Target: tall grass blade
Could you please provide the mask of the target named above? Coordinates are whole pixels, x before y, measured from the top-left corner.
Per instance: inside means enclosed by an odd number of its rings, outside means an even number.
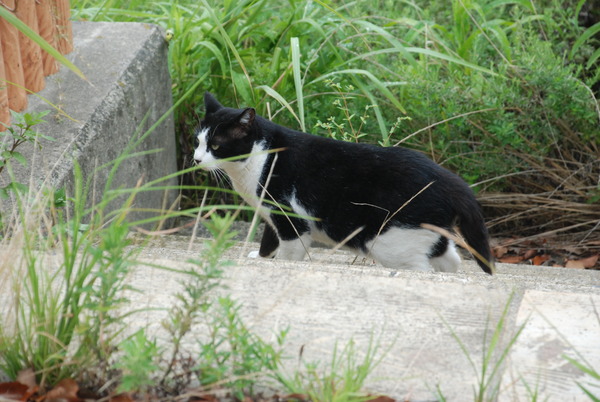
[[[345,70],[334,71],[323,75],[319,77],[312,81],[312,83],[316,83],[324,80],[331,79],[331,77],[339,75],[349,75],[351,76],[362,75],[368,78],[379,91],[399,110],[406,115],[406,110],[402,105],[382,81],[377,78],[374,74],[367,70],[361,69],[343,69]]]
[[[580,35],[574,43],[571,50],[569,54],[569,58],[572,59],[579,48],[588,40],[593,36],[600,32],[600,21],[587,29]],[[594,54],[598,53],[596,51]]]
[[[277,101],[289,111],[296,120],[302,127],[302,122],[289,103],[277,91],[270,87],[265,85],[257,86],[257,89],[260,89],[266,92],[266,93]]]
[[[301,131],[306,132],[305,121],[303,97],[303,89],[301,73],[300,58],[301,58],[299,41],[297,37],[293,37],[291,40],[292,66],[293,75],[297,101],[298,107],[298,113],[300,121]]]
[[[253,97],[252,80],[248,72],[244,62],[231,38],[225,29],[219,18],[218,18],[213,9],[206,0],[201,0],[202,5],[204,6],[213,23],[216,27],[220,35],[220,38],[224,41],[236,60],[243,73],[244,78],[247,85],[250,89],[250,93]],[[251,102],[255,99],[246,99],[247,102]],[[237,83],[241,85],[240,81]],[[232,66],[230,63],[230,69]]]
[[[496,77],[500,77],[499,74],[491,70],[477,65],[464,60],[458,57],[453,56],[429,49],[417,47],[407,47],[406,49],[408,52],[420,54],[447,61],[456,64]]]

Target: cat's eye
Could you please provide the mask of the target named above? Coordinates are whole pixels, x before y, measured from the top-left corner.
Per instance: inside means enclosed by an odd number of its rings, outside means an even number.
[[[211,149],[216,151],[217,150],[221,147],[220,146],[219,144],[212,144],[211,147]]]

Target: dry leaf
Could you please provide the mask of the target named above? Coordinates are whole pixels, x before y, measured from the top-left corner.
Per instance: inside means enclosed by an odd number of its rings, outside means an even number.
[[[134,400],[130,395],[126,393],[121,393],[123,394],[120,394],[113,396],[110,397],[109,402],[134,402]]]
[[[47,392],[45,399],[46,402],[78,402],[83,401],[77,395],[79,387],[76,381],[72,379],[68,378],[60,381],[54,388]]]
[[[37,387],[37,384],[34,370],[30,368],[19,371],[17,375],[16,381],[27,386],[31,389]]]
[[[499,259],[497,260],[502,263],[516,264],[521,263],[524,259],[524,257],[523,256],[515,255],[513,256],[506,256]]]
[[[13,382],[0,383],[0,400],[14,400],[19,401],[27,399],[26,395],[27,395],[29,387],[19,382]]]
[[[532,261],[533,265],[539,266],[540,265],[547,261],[551,259],[550,255],[546,254],[543,254],[533,257]]]
[[[587,258],[576,260],[567,260],[565,267],[570,268],[582,269],[591,268],[595,266],[600,256],[600,254],[598,254]]]
[[[372,399],[368,399],[367,402],[396,402],[396,400],[386,396],[379,396]]]
[[[523,255],[523,259],[526,260],[530,259],[536,255],[538,253],[536,249],[528,249]]]
[[[498,259],[504,256],[508,251],[508,247],[504,246],[498,246],[493,248],[493,254],[496,259]]]
[[[310,399],[308,395],[296,393],[294,394],[290,394],[286,396],[285,397],[286,400],[305,401],[309,401]]]

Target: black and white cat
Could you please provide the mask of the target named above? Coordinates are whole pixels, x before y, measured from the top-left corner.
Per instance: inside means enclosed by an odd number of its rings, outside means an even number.
[[[430,271],[456,272],[461,263],[453,241],[419,225],[426,223],[452,231],[454,226],[458,226],[467,243],[492,264],[487,232],[480,207],[468,185],[459,177],[415,151],[398,147],[385,148],[372,145],[343,142],[292,130],[257,116],[253,108],[237,109],[223,107],[211,94],[205,93],[206,114],[196,135],[195,161],[207,170],[221,170],[227,173],[235,189],[249,205],[256,207],[267,224],[259,252],[262,257],[273,256],[284,259],[303,260],[312,241],[335,245],[345,241],[345,247],[357,253],[374,259],[386,267]],[[492,273],[490,266],[478,261],[484,272]],[[291,216],[280,211],[294,212]]]

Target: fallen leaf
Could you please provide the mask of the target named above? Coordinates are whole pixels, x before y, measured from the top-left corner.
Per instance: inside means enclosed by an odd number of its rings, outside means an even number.
[[[504,246],[498,246],[493,248],[493,254],[496,259],[498,259],[504,256],[508,251],[508,247]]]
[[[79,388],[77,382],[72,379],[68,378],[60,381],[54,388],[47,392],[45,396],[45,402],[78,402],[83,401],[77,395]]]
[[[12,382],[0,383],[0,400],[15,400],[17,401],[26,400],[26,396],[28,392],[29,387],[19,382]]]
[[[536,249],[528,249],[523,255],[523,259],[526,260],[530,259],[535,256],[538,252]]]
[[[515,264],[520,263],[524,260],[523,256],[515,255],[513,256],[506,256],[499,259],[498,260],[499,262],[504,263]]]
[[[126,393],[122,393],[122,394],[115,395],[110,397],[109,402],[134,402],[134,400],[130,395]]]
[[[396,402],[396,400],[386,396],[379,396],[372,399],[369,399],[365,402]]]
[[[540,255],[534,256],[532,260],[533,265],[539,266],[540,265],[547,261],[551,259],[550,255],[546,254],[542,254]]]
[[[597,254],[590,257],[582,259],[576,260],[567,260],[566,264],[564,265],[568,268],[572,268],[581,269],[591,268],[595,266],[597,262],[600,257],[600,254]]]
[[[286,396],[285,397],[286,400],[303,401],[309,401],[310,399],[308,396],[308,395],[296,393],[294,394],[290,394]]]
[[[27,386],[31,389],[37,387],[37,384],[34,370],[30,368],[19,371],[17,375],[16,381]]]

